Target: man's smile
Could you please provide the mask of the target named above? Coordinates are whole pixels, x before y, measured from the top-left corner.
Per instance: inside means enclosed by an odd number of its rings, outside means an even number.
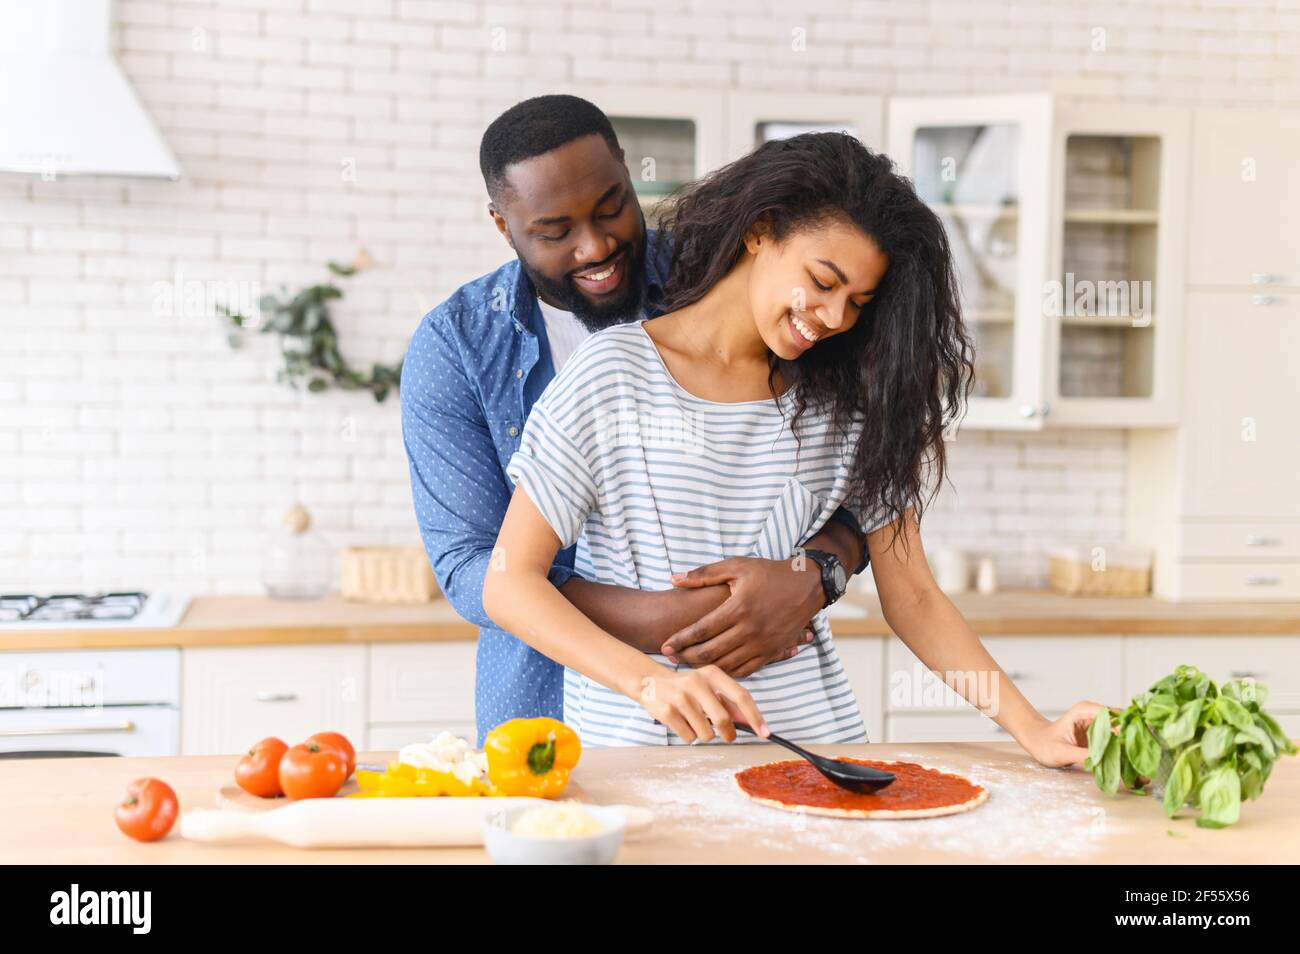
[[[611,260],[588,267],[583,271],[571,274],[571,278],[577,287],[589,295],[596,297],[604,296],[618,290],[626,273],[627,248],[619,250]]]

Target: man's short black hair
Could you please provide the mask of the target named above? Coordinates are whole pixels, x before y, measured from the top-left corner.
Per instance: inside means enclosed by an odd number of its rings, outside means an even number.
[[[480,168],[490,197],[496,201],[508,184],[505,171],[511,165],[546,153],[586,135],[599,134],[605,139],[613,155],[621,159],[622,151],[610,120],[597,106],[577,96],[561,94],[550,94],[527,99],[506,110],[487,127],[480,143]]]

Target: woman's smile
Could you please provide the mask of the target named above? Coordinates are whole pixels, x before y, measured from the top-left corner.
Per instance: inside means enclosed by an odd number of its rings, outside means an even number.
[[[809,349],[823,336],[824,332],[795,313],[790,313],[788,319],[789,330],[792,341],[801,351]]]

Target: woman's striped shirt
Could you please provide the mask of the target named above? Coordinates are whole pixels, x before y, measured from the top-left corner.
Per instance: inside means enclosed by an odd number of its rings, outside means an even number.
[[[809,409],[800,420],[798,442],[788,425],[789,397],[738,403],[711,402],[686,392],[672,377],[640,321],[591,335],[576,351],[533,408],[507,472],[536,505],[566,547],[577,541],[576,570],[587,580],[647,590],[669,589],[671,575],[737,555],[785,560],[844,503],[848,484],[844,438],[835,434],[825,417]],[[864,723],[823,612],[814,619],[815,639],[791,659],[772,663],[741,681],[754,698],[772,730],[796,741],[866,742]],[[682,741],[635,702],[571,669],[565,673],[564,714],[586,745],[668,744]],[[864,531],[876,528],[857,514]],[[663,655],[653,654],[658,663],[673,667]]]

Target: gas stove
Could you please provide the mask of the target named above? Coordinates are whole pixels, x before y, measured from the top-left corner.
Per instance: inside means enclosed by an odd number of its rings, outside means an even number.
[[[178,624],[188,608],[189,596],[175,592],[151,593],[126,591],[102,593],[67,593],[44,596],[32,594],[0,594],[0,630],[32,629],[105,628],[167,628]]]

